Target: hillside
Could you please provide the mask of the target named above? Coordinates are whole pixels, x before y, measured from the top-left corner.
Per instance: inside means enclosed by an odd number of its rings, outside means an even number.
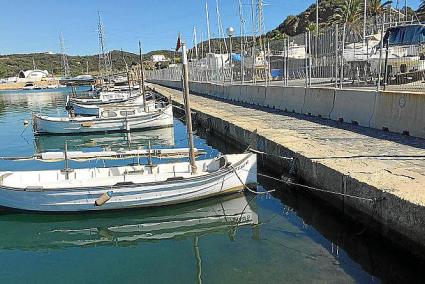
[[[267,33],[268,38],[280,38],[284,35],[292,36],[304,33],[309,27],[314,29],[316,20],[316,4],[312,4],[304,11],[297,15],[290,15],[277,27],[273,30]],[[319,28],[324,28],[332,25],[334,21],[333,17],[337,8],[341,8],[342,4],[345,0],[319,0]],[[369,2],[368,13],[368,17],[373,17],[377,14],[384,12],[384,8],[381,6],[387,1],[373,0]],[[414,10],[407,6],[408,20],[414,15]],[[358,18],[361,20],[363,11],[362,5],[363,1],[359,1],[361,2]],[[421,8],[417,12],[419,15],[425,7]],[[404,10],[403,6],[400,10]]]
[[[50,74],[61,75],[61,54],[37,53],[33,54],[22,54],[0,55],[0,78],[14,76],[18,74],[20,70],[33,69],[33,58],[37,69],[48,70]],[[86,67],[88,62],[88,69],[90,74],[96,74],[99,68],[98,61],[98,55],[92,55],[88,56],[68,56],[68,62],[72,75],[76,75],[86,73]],[[128,65],[138,64],[139,60],[138,54],[128,53],[130,52],[112,51],[112,64],[114,70],[125,70],[124,57]],[[170,59],[175,56],[174,52],[165,50],[159,50],[144,54],[144,60],[149,60],[152,54],[163,54]],[[146,68],[152,68],[153,65],[146,63]]]

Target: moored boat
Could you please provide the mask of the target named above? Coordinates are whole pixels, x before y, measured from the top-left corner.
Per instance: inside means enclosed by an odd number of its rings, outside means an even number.
[[[99,116],[84,116],[50,117],[37,114],[33,114],[33,130],[35,135],[48,134],[68,134],[89,133],[102,132],[125,131],[160,128],[165,127],[169,127],[173,125],[173,121],[172,104],[156,109],[153,112],[145,113],[142,107],[101,108],[99,111]]]
[[[91,104],[92,105],[98,105],[112,103],[120,103],[124,102],[133,97],[135,97],[135,94],[134,96],[129,92],[107,91],[101,91],[95,96],[97,97],[87,98],[70,98],[69,101],[71,103],[83,104],[87,105]]]
[[[14,209],[47,212],[66,212],[95,211],[159,206],[182,203],[228,193],[241,191],[247,186],[254,186],[257,182],[257,169],[256,154],[248,152],[249,153],[226,155],[212,159],[197,161],[195,166],[200,170],[192,172],[192,165],[188,162],[183,162],[153,165],[141,165],[107,168],[93,168],[89,169],[0,172],[0,206]]]
[[[74,100],[70,100],[69,105],[75,115],[90,116],[97,116],[101,113],[99,112],[100,108],[113,107],[118,108],[127,106],[134,107],[140,107],[144,106],[144,100],[141,95],[137,97],[133,98],[120,102],[107,103],[103,103],[98,105],[89,103],[91,104],[78,103]],[[146,111],[150,112],[155,110],[155,102],[151,100],[147,102],[147,106]]]

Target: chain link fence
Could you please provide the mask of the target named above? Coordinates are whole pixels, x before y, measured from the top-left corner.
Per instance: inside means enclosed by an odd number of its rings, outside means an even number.
[[[292,37],[272,41],[260,40],[254,46],[246,46],[244,56],[235,53],[223,54],[208,53],[203,59],[193,59],[189,66],[191,81],[208,82],[227,84],[248,84],[298,86],[318,86],[338,88],[359,88],[375,90],[385,90],[412,91],[425,93],[425,25],[409,23],[381,23],[374,21],[367,27],[364,37],[363,31],[350,24],[336,25],[318,32],[311,31]],[[181,80],[181,66],[176,65],[166,69],[146,71],[147,79]]]

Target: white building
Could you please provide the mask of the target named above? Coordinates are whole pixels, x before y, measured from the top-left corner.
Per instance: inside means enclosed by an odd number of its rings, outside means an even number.
[[[44,78],[48,77],[49,74],[47,70],[40,70],[34,69],[36,70],[27,70],[25,71],[21,70],[18,75],[19,81],[40,81]]]
[[[164,55],[160,54],[156,54],[151,56],[151,61],[155,63],[159,62],[163,62],[167,61],[166,57]]]

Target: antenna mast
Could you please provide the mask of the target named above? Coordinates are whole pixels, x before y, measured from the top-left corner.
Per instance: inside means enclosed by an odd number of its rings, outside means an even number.
[[[60,39],[61,57],[61,61],[62,73],[63,77],[68,77],[70,74],[69,66],[65,48],[64,39],[62,33],[60,33]]]

